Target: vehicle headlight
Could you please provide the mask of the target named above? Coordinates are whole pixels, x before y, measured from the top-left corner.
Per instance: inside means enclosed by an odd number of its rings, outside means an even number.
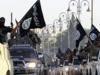
[[[78,70],[78,68],[73,68],[76,70]]]
[[[41,64],[37,64],[37,67],[41,67]]]
[[[65,71],[68,71],[70,69],[67,67],[65,67]]]
[[[36,67],[36,63],[34,62],[29,62],[31,63],[27,63],[26,66],[26,67],[34,69]]]

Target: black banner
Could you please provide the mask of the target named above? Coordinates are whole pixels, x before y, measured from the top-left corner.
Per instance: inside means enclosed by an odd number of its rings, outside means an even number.
[[[98,37],[99,32],[94,25],[92,25],[90,34],[89,35],[90,38],[93,43]]]
[[[29,29],[42,28],[47,25],[45,23],[45,22],[42,11],[41,7],[40,2],[41,1],[37,0],[35,3],[25,15],[20,21],[20,33],[22,36],[26,35],[29,30]]]
[[[84,37],[86,34],[86,33],[78,19],[77,18],[77,22],[76,29],[78,33],[79,37],[76,41],[76,48],[78,48],[80,42]]]

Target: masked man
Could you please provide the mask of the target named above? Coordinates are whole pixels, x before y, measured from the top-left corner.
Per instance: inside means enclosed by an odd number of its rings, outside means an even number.
[[[0,43],[2,43],[6,42],[6,40],[7,38],[6,39],[7,33],[12,31],[12,28],[5,26],[5,19],[6,18],[2,17],[0,19]]]

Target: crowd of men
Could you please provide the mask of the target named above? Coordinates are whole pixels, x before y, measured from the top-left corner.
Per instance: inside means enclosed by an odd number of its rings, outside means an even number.
[[[68,48],[66,51],[66,52],[63,53],[61,49],[59,48],[56,56],[57,56],[58,59],[60,59],[60,64],[63,64],[66,59],[69,63],[71,63],[73,62],[73,58],[76,57],[78,57],[79,60],[82,64],[83,59],[86,59],[88,61],[89,59],[90,61],[92,56],[96,56],[97,57],[99,52],[100,46],[100,36],[98,36],[98,37],[91,45],[89,41],[87,44],[87,46],[79,50],[77,48],[72,50]]]
[[[68,60],[68,62],[72,62],[74,57],[77,56],[80,61],[82,61],[84,59],[88,59],[89,57],[98,55],[98,53],[100,46],[100,35],[99,35],[96,40],[92,42],[92,44],[89,42],[88,42],[86,47],[82,49],[78,50],[77,48],[72,50],[71,50],[68,48],[64,54],[59,47],[58,52],[56,55],[59,60],[60,58],[60,63],[63,64],[65,60]],[[5,19],[6,18],[2,17],[0,19],[0,43],[2,43],[6,42],[7,37],[6,39],[6,37],[8,32],[12,33],[14,30],[13,28],[5,26]],[[33,44],[34,43],[40,42],[39,43],[41,42],[37,35],[38,34],[36,34],[32,32],[31,31],[29,35],[27,36],[31,37],[29,38],[33,40]],[[35,41],[36,37],[35,39],[36,36],[38,41]],[[12,36],[11,37],[12,39]]]

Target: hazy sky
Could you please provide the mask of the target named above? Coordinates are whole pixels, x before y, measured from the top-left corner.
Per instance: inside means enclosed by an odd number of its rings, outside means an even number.
[[[0,0],[0,17],[3,16],[6,18],[6,25],[10,25],[10,15],[12,11],[13,13],[13,21],[15,25],[15,18],[19,21],[25,14],[29,9],[35,2],[37,0]],[[66,11],[68,7],[69,0],[40,0],[41,2],[41,4],[43,12],[45,18],[46,24],[52,24],[55,19],[58,19],[60,13],[63,12],[68,12]],[[91,23],[91,12],[85,12],[84,9],[88,8],[86,7],[82,7],[82,12],[80,17],[81,17],[82,24],[84,28],[86,28],[90,29]],[[100,3],[99,5],[100,1],[100,0],[94,0],[94,26],[95,24],[97,28],[100,29],[100,25],[99,27],[100,21],[99,22],[100,13],[99,15],[100,11],[99,8],[98,10]],[[73,7],[72,5],[71,9],[75,9],[77,7],[75,6]],[[89,5],[90,7],[91,5],[91,1]],[[74,11],[76,12],[76,10],[71,10]],[[90,1],[92,0],[87,0]]]

